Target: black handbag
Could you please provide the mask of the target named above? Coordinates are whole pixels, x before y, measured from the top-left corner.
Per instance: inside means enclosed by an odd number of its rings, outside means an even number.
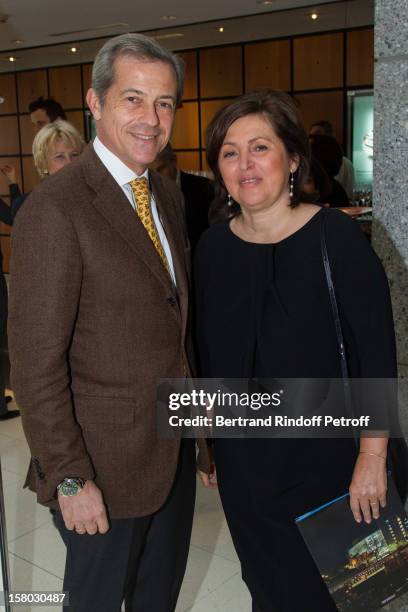
[[[349,371],[347,360],[343,333],[331,270],[330,262],[327,249],[325,230],[325,222],[326,214],[331,214],[325,210],[321,216],[322,219],[320,229],[321,252],[324,266],[326,280],[329,293],[331,306],[335,327],[340,358],[346,408],[347,408],[348,414],[352,414],[352,402]],[[407,443],[404,437],[391,437],[389,440],[387,454],[387,467],[392,476],[399,494],[404,505],[408,496],[408,448]]]

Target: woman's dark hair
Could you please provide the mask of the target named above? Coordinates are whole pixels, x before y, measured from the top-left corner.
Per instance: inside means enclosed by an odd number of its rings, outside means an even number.
[[[339,172],[343,159],[343,152],[341,147],[333,137],[325,135],[310,135],[310,145],[312,154],[322,166],[329,176],[330,178],[334,178]]]
[[[215,198],[211,206],[210,215],[210,220],[227,219],[236,216],[240,210],[239,204],[235,203],[229,207],[227,203],[227,192],[218,165],[219,153],[228,130],[235,121],[247,115],[262,115],[270,124],[283,143],[289,157],[298,157],[299,165],[294,175],[294,188],[290,206],[295,207],[302,201],[302,187],[309,174],[309,142],[297,109],[294,102],[290,96],[280,91],[266,89],[248,93],[239,97],[217,112],[207,128],[206,141],[207,160],[215,179]]]
[[[317,159],[312,155],[310,163],[310,177],[312,178],[317,191],[314,201],[317,203],[323,204],[327,203],[332,192],[332,185],[329,176]]]

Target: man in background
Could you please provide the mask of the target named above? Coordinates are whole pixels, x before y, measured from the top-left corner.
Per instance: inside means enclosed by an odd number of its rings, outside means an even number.
[[[66,120],[66,116],[61,104],[56,101],[52,98],[45,99],[41,96],[29,104],[29,108],[30,118],[36,133],[47,124],[52,122],[59,118]]]
[[[7,405],[13,398],[5,395],[6,385],[9,368],[9,362],[7,348],[7,335],[6,331],[7,325],[8,300],[7,293],[7,288],[2,265],[3,257],[0,242],[0,421],[6,420],[20,416],[19,410],[8,410]],[[12,225],[12,217],[10,207],[0,197],[0,221],[10,226]]]
[[[61,104],[51,98],[46,99],[40,97],[29,104],[30,117],[35,133],[39,132],[41,128],[57,119],[61,119],[66,120],[66,116]],[[7,164],[0,167],[0,170],[6,178],[9,185],[10,201],[12,202],[20,197],[21,193],[16,177],[16,171],[13,165]]]
[[[162,175],[167,177],[175,181],[183,193],[185,204],[185,210],[188,234],[188,236],[193,251],[202,233],[208,228],[208,214],[210,205],[214,197],[214,189],[212,181],[205,177],[199,176],[179,170],[177,166],[177,157],[170,144],[168,144],[159,154],[153,163],[149,166]]]

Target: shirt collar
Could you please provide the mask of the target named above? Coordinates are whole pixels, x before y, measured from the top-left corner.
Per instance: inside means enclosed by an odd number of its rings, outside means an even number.
[[[102,162],[119,186],[123,187],[132,180],[136,178],[145,177],[149,180],[148,168],[140,175],[138,175],[125,164],[101,142],[101,140],[96,136],[93,142],[94,150]]]

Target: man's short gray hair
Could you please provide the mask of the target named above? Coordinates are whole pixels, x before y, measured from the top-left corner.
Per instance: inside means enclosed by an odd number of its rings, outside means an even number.
[[[128,33],[113,38],[106,42],[99,51],[95,59],[92,72],[92,87],[96,94],[101,105],[104,104],[108,90],[114,82],[115,75],[114,68],[114,63],[117,58],[123,56],[130,56],[140,60],[155,61],[161,61],[166,63],[172,67],[174,71],[177,85],[176,102],[179,103],[182,97],[184,81],[184,62],[181,57],[164,48],[158,43],[152,39],[142,34],[134,33]]]

